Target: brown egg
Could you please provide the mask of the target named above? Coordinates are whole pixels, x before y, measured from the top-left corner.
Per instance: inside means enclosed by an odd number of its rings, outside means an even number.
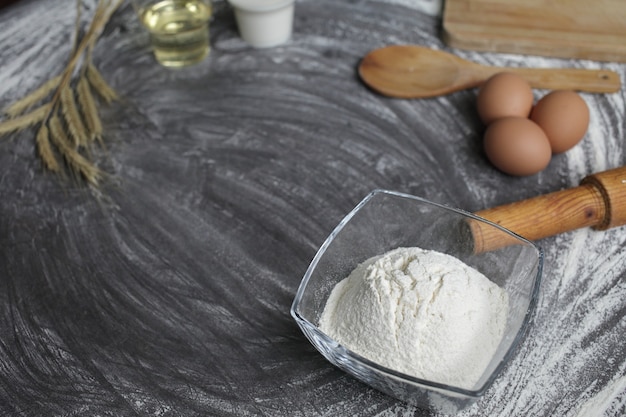
[[[550,162],[552,153],[549,141],[542,129],[535,123],[527,118],[515,117],[507,117],[495,121],[488,126],[484,136],[484,149],[487,156],[494,166],[506,173],[517,176],[525,176],[537,173],[544,169]]]
[[[553,154],[560,153],[570,149],[582,140],[587,131],[589,124],[589,110],[587,105],[583,98],[573,91],[566,90],[552,91],[539,100],[531,112],[530,118],[542,128],[546,134],[550,142]]]
[[[505,117],[528,117],[532,107],[534,98],[530,84],[523,78],[515,74],[506,72],[502,72],[491,76],[480,88],[477,99],[477,107],[478,113],[482,121],[487,125],[497,119]]]

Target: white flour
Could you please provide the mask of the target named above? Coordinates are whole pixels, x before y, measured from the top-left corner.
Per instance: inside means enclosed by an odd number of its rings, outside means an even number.
[[[507,319],[508,299],[506,292],[477,271],[452,256],[416,248],[398,248],[378,257],[371,258],[360,265],[345,279],[336,285],[328,300],[320,320],[320,329],[351,350],[386,367],[414,376],[464,388],[472,388],[485,370],[501,339]]]

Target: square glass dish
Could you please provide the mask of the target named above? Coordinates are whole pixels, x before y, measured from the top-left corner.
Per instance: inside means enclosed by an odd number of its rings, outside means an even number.
[[[304,276],[291,307],[291,314],[307,338],[326,359],[339,368],[365,383],[389,395],[413,405],[436,412],[454,414],[476,402],[489,388],[510,359],[515,349],[521,342],[529,325],[538,298],[543,262],[543,252],[537,245],[509,231],[469,213],[431,202],[415,196],[384,190],[375,190],[366,197],[344,218],[321,246]],[[346,277],[360,264],[371,257],[380,255],[400,247],[418,247],[451,255],[477,270],[506,291],[510,300],[506,325],[501,342],[481,377],[471,389],[452,386],[422,379],[384,367],[346,348],[319,329],[319,321],[329,296],[335,285]],[[476,225],[482,230],[488,230],[492,236],[501,235],[507,246],[491,251],[475,251],[473,235]]]

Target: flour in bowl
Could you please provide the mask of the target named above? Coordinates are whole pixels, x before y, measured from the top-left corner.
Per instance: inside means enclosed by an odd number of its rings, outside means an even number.
[[[381,256],[371,258],[359,265],[350,275],[335,286],[327,302],[319,323],[321,330],[350,350],[381,365],[412,376],[463,388],[471,389],[480,378],[498,347],[506,325],[508,305],[508,297],[505,291],[482,274],[451,255],[414,247],[395,249]]]

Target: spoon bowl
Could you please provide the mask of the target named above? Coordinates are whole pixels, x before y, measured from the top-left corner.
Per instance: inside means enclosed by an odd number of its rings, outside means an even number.
[[[394,45],[370,51],[362,60],[358,68],[361,79],[374,90],[384,95],[400,98],[425,98],[448,94],[457,91],[479,86],[490,77],[499,72],[513,72],[525,78],[533,88],[558,89],[566,89],[590,92],[609,93],[618,91],[621,87],[620,76],[615,71],[561,68],[523,68],[488,66],[469,61],[447,52],[414,45]]]

